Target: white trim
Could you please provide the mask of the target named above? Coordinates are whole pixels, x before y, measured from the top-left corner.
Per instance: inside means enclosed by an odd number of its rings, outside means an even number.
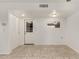
[[[9,54],[13,51],[0,51],[0,54]]]
[[[69,47],[78,53],[79,53],[79,50],[78,50],[71,46],[67,45]]]
[[[66,45],[63,43],[35,43],[35,45]]]

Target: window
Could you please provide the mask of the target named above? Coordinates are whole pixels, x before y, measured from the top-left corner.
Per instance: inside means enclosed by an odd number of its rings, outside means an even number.
[[[33,32],[33,23],[32,21],[29,23],[30,22],[26,22],[26,32]]]

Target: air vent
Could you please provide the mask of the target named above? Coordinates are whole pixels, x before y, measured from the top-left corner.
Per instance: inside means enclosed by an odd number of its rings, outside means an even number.
[[[39,7],[44,8],[48,8],[48,4],[40,4]]]
[[[67,0],[65,1],[70,2],[72,0]]]

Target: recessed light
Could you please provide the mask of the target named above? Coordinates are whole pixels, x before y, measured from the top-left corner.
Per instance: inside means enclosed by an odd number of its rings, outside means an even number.
[[[24,17],[26,15],[24,14],[20,15]]]
[[[53,10],[52,14],[56,14],[56,10]]]
[[[54,10],[50,13],[50,17],[57,17],[57,13],[56,10]]]
[[[57,15],[55,13],[54,15],[52,14],[48,15],[51,17],[57,17]]]

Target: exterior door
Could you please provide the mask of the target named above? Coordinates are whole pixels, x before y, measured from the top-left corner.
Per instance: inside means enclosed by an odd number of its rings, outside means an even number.
[[[27,44],[33,44],[33,21],[29,20],[25,20],[24,23],[24,34],[25,38],[24,43]]]

